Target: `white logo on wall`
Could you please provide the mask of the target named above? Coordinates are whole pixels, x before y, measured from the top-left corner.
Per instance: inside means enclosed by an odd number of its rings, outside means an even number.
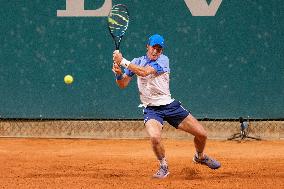
[[[222,2],[222,0],[210,0],[212,1],[208,4],[206,0],[184,0],[188,8],[193,16],[215,16],[215,13],[216,15],[218,9]]]
[[[84,1],[86,0],[66,0],[66,10],[57,10],[57,16],[60,17],[104,17],[108,16],[108,14],[112,6],[112,0],[105,0],[103,5],[99,8],[95,10],[85,10],[84,7]],[[222,0],[213,0],[208,4],[206,0],[184,0],[189,10],[193,16],[215,16],[216,13],[220,6],[222,2]]]
[[[111,10],[112,4],[112,0],[105,0],[104,4],[99,9],[93,10],[85,10],[84,7],[84,0],[66,0],[66,10],[57,10],[57,16],[60,17],[103,17],[108,16],[109,11]]]

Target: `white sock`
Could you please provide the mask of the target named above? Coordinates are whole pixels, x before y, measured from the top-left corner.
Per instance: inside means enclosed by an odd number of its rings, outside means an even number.
[[[196,155],[198,159],[203,159],[204,158],[203,153],[204,152],[197,152],[196,150]]]
[[[165,157],[163,157],[160,161],[159,159],[160,165],[161,166],[168,166],[167,161]]]

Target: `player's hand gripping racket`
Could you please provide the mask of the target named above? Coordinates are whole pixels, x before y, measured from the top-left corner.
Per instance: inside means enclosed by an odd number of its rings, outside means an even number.
[[[129,19],[129,15],[128,10],[126,6],[122,4],[117,4],[113,6],[108,16],[108,27],[111,35],[115,43],[115,49],[118,50],[119,50],[121,40],[125,33],[128,27]]]

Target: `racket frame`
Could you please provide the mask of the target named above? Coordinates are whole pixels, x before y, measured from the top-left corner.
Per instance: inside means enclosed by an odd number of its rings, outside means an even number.
[[[123,6],[125,8],[128,18],[129,19],[129,12],[127,6],[123,4],[117,4],[112,7],[108,16],[108,28],[111,35],[114,41],[115,45],[115,50],[119,50],[122,37],[123,37],[128,27],[129,20],[128,19],[127,25],[126,28],[122,34],[118,36],[115,36],[111,30],[109,23],[110,14],[111,14],[113,9],[118,6]]]

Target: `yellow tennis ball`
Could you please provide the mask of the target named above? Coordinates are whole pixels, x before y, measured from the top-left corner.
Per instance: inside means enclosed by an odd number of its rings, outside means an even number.
[[[66,75],[64,78],[64,82],[67,84],[71,84],[73,81],[73,77],[70,75]]]

